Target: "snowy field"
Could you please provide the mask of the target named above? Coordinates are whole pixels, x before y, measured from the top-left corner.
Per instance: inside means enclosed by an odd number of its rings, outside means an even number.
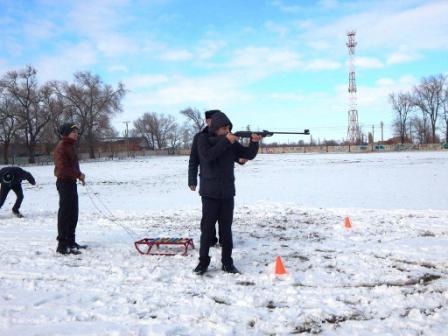
[[[212,262],[208,274],[200,278],[191,272],[196,265],[199,244],[200,198],[187,188],[187,157],[162,157],[121,161],[83,163],[81,167],[87,177],[88,187],[79,187],[80,203],[80,218],[77,231],[78,241],[91,247],[80,256],[60,256],[55,253],[57,198],[52,166],[29,167],[39,184],[35,188],[24,182],[25,199],[22,209],[25,219],[13,218],[10,210],[15,197],[12,192],[0,212],[0,335],[283,335],[307,333],[326,335],[448,335],[448,152],[431,153],[325,154],[261,155],[244,166],[236,166],[237,190],[234,226],[234,261],[243,274],[231,275],[220,271],[220,249],[211,249]],[[198,246],[188,256],[162,257],[138,255],[132,243],[141,237],[192,237]],[[282,257],[289,275],[284,278],[273,277],[274,261],[277,255]],[[344,216],[350,216],[353,228],[348,230],[343,227]],[[107,220],[108,209],[119,222]],[[121,226],[131,228],[129,235]]]

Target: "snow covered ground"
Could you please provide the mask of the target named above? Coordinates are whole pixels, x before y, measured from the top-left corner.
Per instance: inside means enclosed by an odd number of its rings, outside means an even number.
[[[88,187],[79,187],[81,213],[77,232],[79,241],[92,247],[79,256],[60,256],[55,253],[57,194],[51,166],[29,168],[38,182],[37,188],[25,184],[24,219],[12,218],[10,209],[15,198],[12,192],[0,213],[0,335],[255,335],[315,333],[326,335],[446,335],[448,316],[448,152],[431,153],[326,154],[261,155],[245,166],[236,168],[237,190],[234,230],[234,258],[243,275],[229,275],[220,270],[220,251],[216,247],[211,250],[212,262],[209,273],[201,278],[191,273],[197,262],[197,248],[187,256],[159,257],[138,255],[132,244],[137,238],[168,236],[193,238],[199,247],[200,198],[186,187],[186,157],[162,157],[120,161],[83,163],[82,168],[89,182]],[[280,254],[290,275],[280,279],[273,276],[274,260]],[[350,216],[354,228],[348,230],[343,227],[344,216]],[[105,218],[109,209],[120,222],[114,223]],[[131,236],[119,226],[124,225],[132,230]]]

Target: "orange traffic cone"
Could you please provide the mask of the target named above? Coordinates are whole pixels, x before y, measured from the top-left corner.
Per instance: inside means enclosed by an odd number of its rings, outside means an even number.
[[[348,229],[352,228],[352,225],[349,217],[347,217],[349,216],[345,217],[345,221],[344,226],[347,230]]]
[[[283,264],[282,260],[280,256],[278,256],[276,257],[275,268],[275,275],[286,275],[287,273],[287,272]]]

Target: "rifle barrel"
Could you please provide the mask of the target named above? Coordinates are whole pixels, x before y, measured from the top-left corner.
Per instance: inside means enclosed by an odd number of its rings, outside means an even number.
[[[278,134],[309,134],[309,132],[276,132],[274,131],[269,133]]]
[[[310,135],[310,133],[309,129],[306,129],[302,132],[279,132],[263,130],[264,131],[241,131],[235,132],[235,135],[241,134],[239,135],[244,136],[248,136],[253,133],[258,134],[260,134],[266,136],[271,136],[275,134],[294,135]]]

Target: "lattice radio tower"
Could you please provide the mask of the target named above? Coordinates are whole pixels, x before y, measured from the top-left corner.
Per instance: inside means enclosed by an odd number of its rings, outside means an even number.
[[[355,48],[357,44],[355,37],[356,37],[356,32],[354,31],[347,32],[348,41],[346,44],[348,48],[349,54],[349,85],[348,89],[349,95],[348,125],[347,135],[347,139],[350,143],[354,144],[358,142],[360,137],[360,133],[358,121],[357,98],[356,91],[357,93],[355,70],[354,56],[355,52]]]

